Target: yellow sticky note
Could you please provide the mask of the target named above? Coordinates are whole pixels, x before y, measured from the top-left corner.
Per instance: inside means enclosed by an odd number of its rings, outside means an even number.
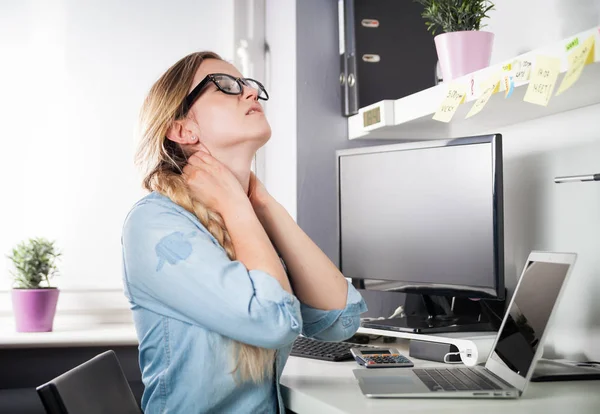
[[[499,92],[500,88],[500,78],[498,75],[498,83],[497,81],[496,85],[492,91],[492,94],[494,94],[498,92]]]
[[[521,60],[519,61],[515,61],[514,65],[515,69],[514,82],[523,82],[529,80],[530,76],[531,64],[531,60]]]
[[[585,61],[585,65],[588,65],[594,63],[595,53],[595,37],[592,35],[584,44],[584,46],[588,42],[592,43],[591,44],[589,53],[586,60]]]
[[[460,104],[464,102],[466,95],[467,89],[465,85],[458,83],[454,83],[449,86],[448,91],[437,112],[434,114],[433,119],[442,122],[450,122]]]
[[[482,110],[489,100],[493,93],[499,89],[501,73],[496,73],[487,80],[486,85],[483,89],[483,93],[474,103],[466,118],[470,118],[478,113]]]
[[[547,106],[552,95],[560,70],[561,60],[557,58],[540,55],[536,57],[535,66],[531,73],[531,79],[524,97],[523,101],[544,106]]]
[[[479,84],[479,91],[482,91],[482,95],[484,93],[492,79],[492,78],[496,76],[496,74],[493,75],[493,76],[487,79]],[[500,81],[496,86],[492,92],[492,94],[499,92],[500,88]],[[501,80],[501,76],[499,72],[498,75],[497,73],[499,81]]]
[[[502,72],[504,72],[503,76],[500,77],[500,81],[495,89],[493,93],[496,93],[500,91],[500,85],[503,84],[505,92],[505,97],[507,97],[509,93],[512,83],[512,75],[515,68],[513,63],[508,63],[502,66]]]
[[[569,88],[579,79],[584,67],[588,62],[593,61],[594,55],[595,38],[592,36],[585,41],[585,42],[581,44],[568,56],[569,64],[569,68],[564,77],[556,94],[557,95],[561,94]]]

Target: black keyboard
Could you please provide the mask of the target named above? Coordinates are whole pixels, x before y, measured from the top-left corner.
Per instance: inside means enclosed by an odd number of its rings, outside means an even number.
[[[336,362],[339,361],[353,360],[354,359],[350,351],[351,348],[356,347],[365,347],[365,345],[343,342],[327,342],[299,336],[294,343],[290,355],[295,356]]]
[[[468,368],[434,369],[413,369],[413,371],[424,384],[432,391],[462,391],[485,390],[500,390],[501,388],[489,379],[476,370]]]

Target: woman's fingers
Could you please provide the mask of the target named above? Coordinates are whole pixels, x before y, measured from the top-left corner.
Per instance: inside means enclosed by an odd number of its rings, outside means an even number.
[[[188,158],[187,163],[194,166],[199,167],[203,165],[210,165],[212,162],[209,155],[205,153],[199,152],[197,152],[193,154]]]
[[[201,171],[201,169],[190,164],[188,164],[184,166],[183,171],[183,175],[187,182],[193,181],[196,177],[200,175]]]
[[[220,167],[221,163],[218,160],[208,153],[201,151],[197,151],[188,158],[188,163],[193,165],[199,167],[203,165],[206,165],[214,167]]]
[[[191,192],[193,198],[205,204],[209,208],[221,213],[221,208],[234,205],[242,198],[247,198],[247,195],[239,182],[233,173],[223,164],[218,160],[209,154],[202,151],[198,151],[189,157],[187,164],[183,167],[183,176]]]
[[[207,147],[205,146],[200,141],[198,144],[199,148],[200,146],[200,151],[207,152],[205,153],[211,154]]]

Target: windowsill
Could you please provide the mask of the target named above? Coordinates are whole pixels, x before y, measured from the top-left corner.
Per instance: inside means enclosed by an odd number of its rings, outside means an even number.
[[[132,345],[137,346],[138,342],[133,324],[132,314],[122,289],[108,289],[61,290],[54,320],[54,328],[52,332],[21,333],[16,332],[10,291],[0,291],[0,349],[15,348],[75,347]]]
[[[20,333],[16,332],[10,291],[0,291],[0,348],[29,348],[88,346],[137,345],[138,343],[133,324],[132,314],[122,289],[106,289],[61,290],[55,315],[53,332],[31,333]]]
[[[0,349],[15,348],[31,348],[91,346],[117,346],[130,345],[137,346],[138,342],[135,330],[133,324],[129,323],[115,324],[79,324],[55,322],[54,330],[51,332],[40,332],[24,333],[16,332],[14,323],[2,323],[0,325]]]

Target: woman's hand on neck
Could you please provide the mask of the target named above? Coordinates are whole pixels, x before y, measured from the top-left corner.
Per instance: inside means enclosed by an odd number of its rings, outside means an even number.
[[[199,143],[192,146],[192,153],[199,151],[207,152],[219,161],[230,170],[240,183],[246,194],[248,195],[251,167],[252,162],[256,150],[253,148],[244,148],[241,146],[235,146],[227,148],[217,149],[209,149],[201,143]]]

